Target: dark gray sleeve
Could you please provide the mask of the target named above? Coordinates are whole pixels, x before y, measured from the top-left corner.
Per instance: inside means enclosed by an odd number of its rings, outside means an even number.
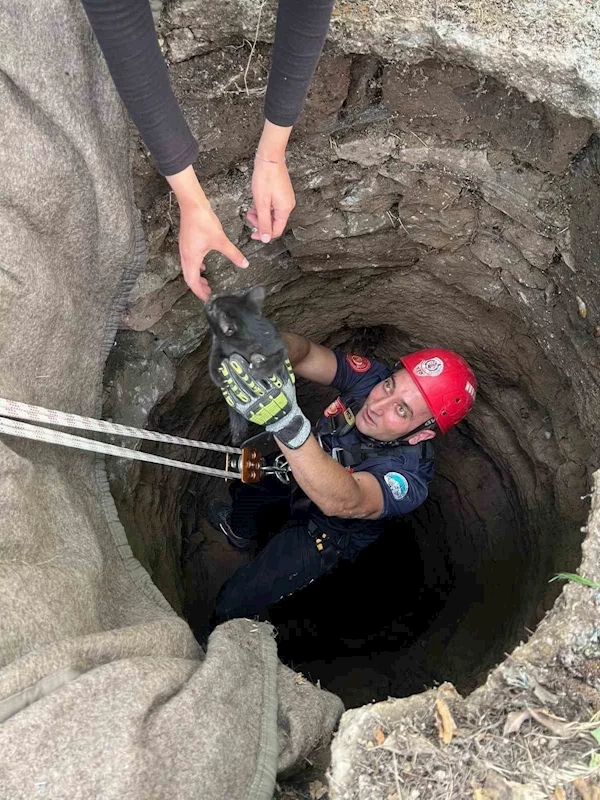
[[[191,164],[198,156],[198,146],[188,127],[171,88],[167,68],[159,47],[148,0],[81,0],[121,98],[163,175],[175,174]],[[274,124],[287,127],[296,123],[326,37],[334,0],[279,0],[276,36],[264,114]]]
[[[279,0],[275,44],[265,106],[265,117],[274,124],[286,127],[294,125],[300,113],[326,37],[335,0]]]
[[[163,175],[174,175],[193,163],[198,154],[198,145],[190,131],[171,88],[166,64],[161,54],[148,0],[81,0],[106,60],[113,80],[123,102]]]

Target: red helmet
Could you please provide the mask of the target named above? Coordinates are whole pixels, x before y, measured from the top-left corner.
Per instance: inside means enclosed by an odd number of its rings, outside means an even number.
[[[428,405],[442,434],[444,434],[461,420],[473,407],[476,395],[477,383],[474,373],[465,360],[455,352],[439,348],[430,348],[417,351],[403,357],[399,360],[413,379]]]

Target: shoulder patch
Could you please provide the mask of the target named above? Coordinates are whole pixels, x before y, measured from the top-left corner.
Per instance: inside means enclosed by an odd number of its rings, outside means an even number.
[[[336,416],[346,410],[346,407],[340,397],[338,397],[325,409],[324,414],[325,417],[329,417]]]
[[[395,500],[402,500],[408,493],[409,487],[407,479],[402,474],[395,472],[390,472],[385,475],[384,479],[386,484],[390,490]]]
[[[371,361],[367,358],[359,355],[351,354],[346,355],[346,360],[352,370],[357,373],[363,373],[369,370],[372,365]]]

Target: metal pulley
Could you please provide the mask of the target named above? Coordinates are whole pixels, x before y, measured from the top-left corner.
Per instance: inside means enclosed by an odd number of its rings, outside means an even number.
[[[265,464],[265,460],[259,451],[254,448],[249,447],[241,448],[241,453],[237,454],[226,453],[226,471],[230,472],[237,471],[240,475],[242,482],[247,483],[255,483],[260,481]]]
[[[264,466],[262,469],[262,475],[270,474],[274,475],[279,481],[285,485],[290,485],[291,477],[291,469],[284,455],[281,454],[275,458],[272,465]]]
[[[290,468],[283,454],[278,455],[270,465],[265,464],[265,459],[259,451],[252,447],[244,447],[239,454],[226,454],[226,472],[238,472],[243,483],[257,483],[265,476],[271,474],[287,486],[290,482]]]

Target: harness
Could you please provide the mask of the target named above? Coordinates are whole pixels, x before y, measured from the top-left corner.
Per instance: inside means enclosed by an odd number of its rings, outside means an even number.
[[[417,456],[419,462],[432,460],[434,451],[431,442],[427,440],[415,445],[410,445],[403,441],[383,442],[369,438],[357,432],[358,440],[350,444],[339,444],[331,448],[323,438],[331,434],[341,438],[355,428],[355,415],[366,400],[366,395],[346,405],[339,402],[339,412],[335,416],[323,417],[312,430],[322,449],[344,467],[352,469],[367,460],[380,457],[393,457],[402,454]],[[307,496],[299,492],[284,455],[280,453],[272,460],[273,455],[279,451],[272,434],[265,431],[246,442],[243,446],[257,448],[267,460],[267,466],[263,468],[263,474],[271,474],[290,488],[290,515],[306,515],[313,503]],[[328,570],[344,555],[348,537],[352,536],[352,530],[345,534],[338,530],[330,529],[324,521],[318,522],[311,518],[307,522],[307,531]],[[353,522],[364,528],[381,525],[380,521],[362,520],[348,520],[349,524]]]
[[[315,429],[315,434],[323,450],[344,467],[352,469],[367,460],[380,457],[393,457],[402,454],[418,454],[420,460],[430,460],[433,456],[434,450],[430,440],[426,440],[416,445],[411,445],[401,440],[397,440],[390,442],[382,442],[365,436],[359,433],[358,441],[351,444],[335,446],[330,448],[322,437],[328,435],[335,435],[341,437],[353,429],[355,422],[355,415],[360,410],[366,398],[361,398],[349,404],[345,409],[334,416],[324,417],[320,420]]]
[[[329,435],[343,436],[352,430],[355,424],[355,416],[366,400],[366,396],[353,401],[346,406],[342,404],[338,414],[328,417],[322,417],[313,430],[314,434],[323,450],[345,468],[352,469],[365,461],[373,458],[398,456],[402,454],[418,456],[419,461],[428,461],[433,458],[434,450],[431,440],[426,440],[416,445],[411,445],[399,439],[391,442],[382,442],[363,435],[358,430],[358,440],[352,443],[329,447],[323,437]],[[260,469],[263,476],[270,474],[275,476],[282,483],[290,486],[293,494],[295,484],[285,457],[279,450],[271,433],[264,431],[243,443],[243,448],[255,448],[267,462]],[[298,506],[303,501],[295,502],[294,507]]]

